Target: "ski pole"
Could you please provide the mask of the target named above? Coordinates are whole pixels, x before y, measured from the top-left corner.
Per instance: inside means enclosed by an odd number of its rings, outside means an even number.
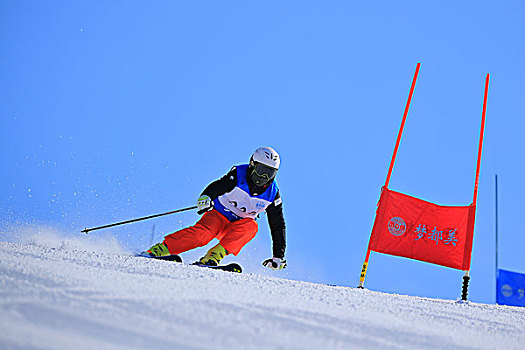
[[[80,232],[86,233],[86,234],[91,231],[107,228],[111,227],[130,223],[149,219],[181,212],[190,210],[197,209],[197,206],[193,206],[185,208],[184,208],[164,213],[152,215],[144,217],[119,222],[102,226],[91,228],[86,228]]]

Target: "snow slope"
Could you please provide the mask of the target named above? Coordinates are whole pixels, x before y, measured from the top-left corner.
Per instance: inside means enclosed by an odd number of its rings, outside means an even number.
[[[403,296],[345,287],[322,285],[253,274],[236,274],[162,261],[134,257],[117,249],[103,252],[93,244],[83,244],[58,238],[23,244],[0,241],[0,349],[141,349],[151,347],[163,349],[416,349],[525,349],[525,308],[508,307]]]

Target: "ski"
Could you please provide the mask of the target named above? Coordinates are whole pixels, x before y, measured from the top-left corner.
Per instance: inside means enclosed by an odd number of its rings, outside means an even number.
[[[142,252],[138,254],[135,256],[140,257],[149,258],[161,260],[172,261],[180,263],[182,263],[182,258],[178,255],[174,254],[172,255],[156,257],[157,256],[152,256],[150,253],[146,252]]]
[[[239,264],[235,263],[231,263],[226,265],[207,265],[197,262],[192,264],[192,265],[213,269],[225,271],[238,273],[242,273],[242,268]]]
[[[235,263],[231,263],[226,265],[218,265],[218,266],[202,264],[198,262],[191,264],[191,265],[213,269],[226,271],[231,272],[242,273],[242,268],[239,264]],[[156,257],[147,252],[142,252],[135,255],[138,257],[150,258],[159,260],[172,261],[182,263],[182,258],[178,255],[174,254],[172,255]]]

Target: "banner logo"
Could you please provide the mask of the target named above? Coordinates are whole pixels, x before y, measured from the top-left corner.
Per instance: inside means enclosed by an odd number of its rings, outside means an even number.
[[[389,222],[388,225],[388,229],[391,234],[395,236],[400,236],[404,234],[406,230],[406,224],[404,220],[402,218],[398,217],[392,217]]]
[[[504,284],[501,289],[501,293],[506,297],[511,297],[513,293],[513,290],[511,286],[507,284]]]

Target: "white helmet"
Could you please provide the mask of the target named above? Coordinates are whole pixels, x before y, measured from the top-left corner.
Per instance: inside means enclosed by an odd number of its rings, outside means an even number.
[[[280,158],[278,153],[274,149],[270,147],[260,147],[252,154],[251,160],[259,163],[264,164],[275,169],[279,169],[280,162]]]
[[[280,158],[278,154],[275,150],[270,147],[261,147],[256,150],[251,157],[250,162],[249,169],[248,173],[249,177],[254,184],[258,186],[265,186],[274,179],[278,169],[280,165]]]

